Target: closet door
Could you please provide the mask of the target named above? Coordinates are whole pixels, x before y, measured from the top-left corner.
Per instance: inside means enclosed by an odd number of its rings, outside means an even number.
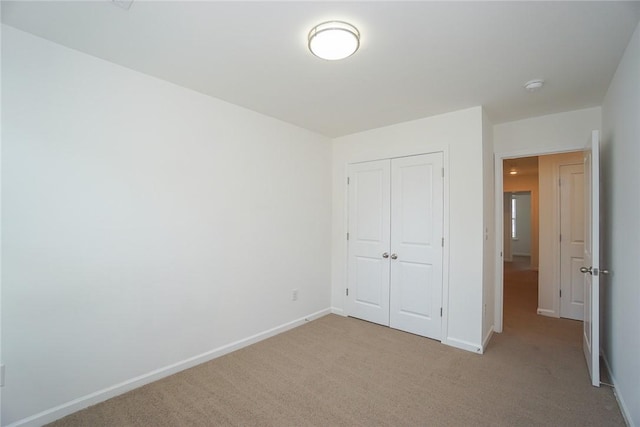
[[[436,339],[441,339],[441,317],[443,272],[442,268],[443,252],[442,242],[443,234],[443,153],[428,154],[391,160],[391,249],[390,262],[391,266],[390,299],[390,327]]]
[[[349,170],[349,209],[348,228],[349,232],[348,251],[348,272],[347,311],[350,316],[389,326],[389,286],[390,210],[390,160],[383,160],[350,165]]]

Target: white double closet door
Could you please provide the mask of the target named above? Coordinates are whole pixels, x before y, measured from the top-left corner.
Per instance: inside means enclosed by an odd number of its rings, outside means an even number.
[[[351,316],[435,339],[441,339],[443,265],[443,153],[432,153],[422,155],[353,164],[349,166],[348,205],[348,269],[347,312]]]

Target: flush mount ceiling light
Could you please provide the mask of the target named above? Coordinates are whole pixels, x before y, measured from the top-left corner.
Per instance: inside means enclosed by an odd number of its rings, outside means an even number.
[[[319,24],[310,30],[308,37],[308,46],[310,51],[317,57],[328,60],[338,60],[346,58],[356,52],[359,47],[360,41],[360,32],[352,25],[342,21],[330,21]]]
[[[536,91],[542,88],[544,84],[544,80],[540,79],[535,79],[525,83],[524,88],[529,91],[532,92]]]

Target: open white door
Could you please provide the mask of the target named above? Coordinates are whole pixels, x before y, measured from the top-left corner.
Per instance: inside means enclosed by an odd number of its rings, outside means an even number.
[[[600,273],[599,254],[599,131],[593,131],[591,140],[587,145],[584,152],[585,224],[584,259],[584,266],[579,269],[584,273],[584,310],[583,333],[583,347],[593,387],[599,387],[600,383],[599,350],[599,277]]]

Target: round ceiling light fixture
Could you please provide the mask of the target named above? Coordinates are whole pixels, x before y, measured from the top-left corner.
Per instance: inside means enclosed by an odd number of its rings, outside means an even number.
[[[536,91],[542,88],[544,84],[544,80],[540,79],[533,79],[535,80],[531,80],[526,83],[525,82],[524,88],[529,91],[532,92]]]
[[[319,24],[310,30],[308,37],[308,46],[310,51],[316,56],[322,59],[329,60],[338,60],[346,58],[354,54],[359,47],[360,41],[360,32],[352,25],[342,21],[330,21]]]

